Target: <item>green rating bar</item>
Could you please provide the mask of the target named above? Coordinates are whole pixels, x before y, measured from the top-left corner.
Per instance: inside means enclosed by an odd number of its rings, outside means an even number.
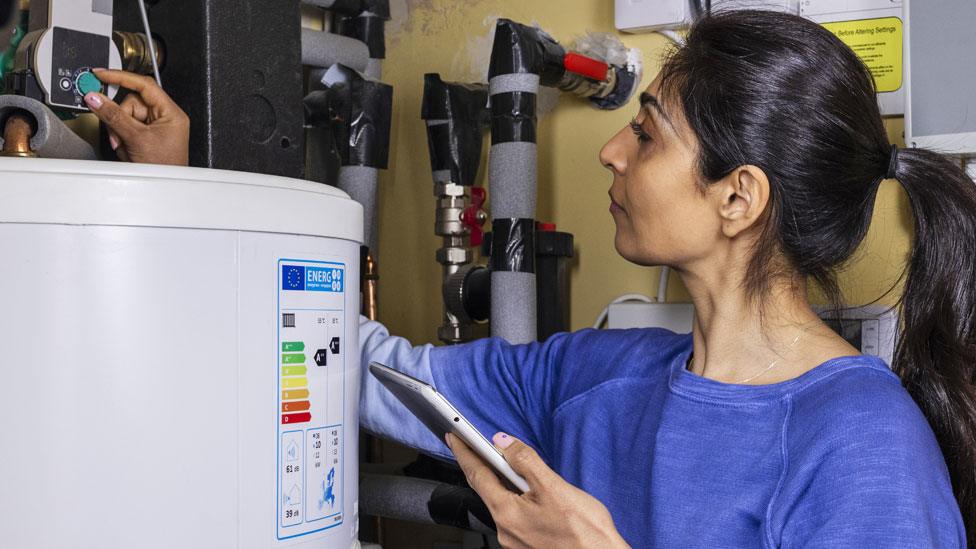
[[[305,364],[305,355],[300,353],[295,354],[282,354],[282,364]]]
[[[305,346],[304,342],[282,342],[282,352],[300,352],[305,350]]]
[[[291,376],[306,375],[307,371],[306,366],[284,366],[282,369],[282,376]]]

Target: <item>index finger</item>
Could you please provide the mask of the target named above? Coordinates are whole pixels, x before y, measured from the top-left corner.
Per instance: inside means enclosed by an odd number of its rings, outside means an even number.
[[[450,441],[449,446],[454,454],[471,487],[481,496],[490,509],[506,504],[506,499],[516,495],[503,485],[501,481],[492,469],[458,437],[449,433]]]
[[[161,89],[153,78],[125,71],[98,68],[93,70],[100,81],[108,84],[121,86],[138,93],[149,106],[175,105],[171,98]]]

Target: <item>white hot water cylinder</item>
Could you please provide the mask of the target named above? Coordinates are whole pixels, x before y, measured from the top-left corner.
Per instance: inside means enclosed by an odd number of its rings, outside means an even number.
[[[225,171],[113,163],[0,158],[0,546],[13,549],[344,548],[357,547],[359,354],[357,332],[363,209],[339,190],[323,185],[277,177]]]

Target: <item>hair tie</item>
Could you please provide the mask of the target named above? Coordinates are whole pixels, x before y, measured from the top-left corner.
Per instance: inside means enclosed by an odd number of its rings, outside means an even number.
[[[899,153],[899,149],[897,145],[892,145],[888,168],[886,176],[886,179],[892,179],[896,178],[897,171],[898,167]]]

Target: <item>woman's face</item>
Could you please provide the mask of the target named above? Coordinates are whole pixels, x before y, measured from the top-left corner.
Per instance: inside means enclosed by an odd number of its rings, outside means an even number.
[[[703,193],[698,182],[696,137],[684,118],[679,105],[658,96],[659,82],[656,78],[642,96],[642,106],[631,125],[624,128],[609,141],[600,152],[600,162],[613,172],[613,182],[609,192],[611,200],[610,211],[616,225],[615,248],[626,259],[639,265],[668,265],[679,268],[706,256],[721,233],[720,221],[707,192]]]

